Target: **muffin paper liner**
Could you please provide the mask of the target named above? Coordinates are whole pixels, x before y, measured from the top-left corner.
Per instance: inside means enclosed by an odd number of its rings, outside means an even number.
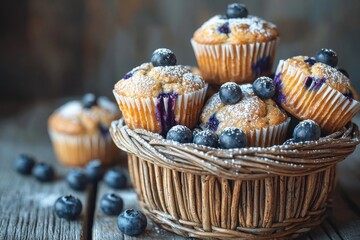
[[[86,135],[72,135],[60,133],[56,131],[49,129],[48,132],[54,148],[56,154],[59,161],[66,165],[71,166],[83,166],[87,164],[90,160],[95,159],[99,159],[103,164],[108,165],[113,163],[116,158],[120,156],[119,150],[117,149],[115,145],[112,141],[110,134],[104,136],[100,134]]]
[[[174,113],[176,124],[184,125],[190,128],[193,128],[197,122],[203,106],[207,89],[207,85],[203,88],[193,92],[180,95],[177,95],[173,109],[174,110],[169,109],[169,97],[163,97],[163,103],[159,102],[159,98],[135,98],[118,95],[114,89],[113,92],[127,126],[132,129],[144,129],[158,133],[164,133],[161,125],[161,121],[156,113],[158,104],[163,104],[164,112],[168,114]]]
[[[360,103],[354,99],[349,99],[340,92],[323,83],[317,90],[311,89],[310,90],[305,87],[305,83],[308,76],[290,65],[285,61],[280,60],[276,73],[276,77],[279,73],[281,93],[285,97],[281,102],[282,107],[296,117],[302,120],[309,119],[313,120],[320,125],[324,133],[331,133],[342,129],[353,117],[360,109]]]
[[[270,41],[258,43],[242,44],[237,45],[235,44],[201,44],[192,39],[190,40],[197,59],[198,64],[201,70],[202,75],[205,80],[210,83],[219,85],[223,83],[231,81],[239,83],[250,83],[256,79],[256,77],[270,74],[276,51],[276,46],[280,38]],[[266,65],[265,69],[261,69],[263,64]]]
[[[250,131],[250,133],[247,133],[248,146],[251,147],[264,147],[282,144],[285,140],[287,133],[287,131],[291,118],[286,118],[288,119],[284,122],[277,125],[267,127],[267,128],[258,129]]]

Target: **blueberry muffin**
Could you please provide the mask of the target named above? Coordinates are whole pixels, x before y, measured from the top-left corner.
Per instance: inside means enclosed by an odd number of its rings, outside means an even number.
[[[91,159],[99,159],[104,164],[113,164],[120,155],[119,151],[113,143],[108,130],[110,125],[113,120],[119,119],[120,115],[116,105],[105,97],[96,98],[93,94],[86,94],[82,101],[75,100],[67,103],[56,110],[48,119],[48,128],[50,137],[56,154],[59,161],[64,164],[70,166],[82,166],[87,164]]]
[[[280,61],[275,75],[276,91],[275,100],[287,111],[300,120],[311,119],[320,125],[324,133],[331,133],[335,131],[340,130],[346,125],[360,109],[360,105],[356,98],[357,94],[351,84],[349,79],[340,71],[335,68],[337,63],[337,56],[331,49],[322,49],[317,54],[315,58],[304,56],[299,56]]]
[[[260,147],[270,146],[283,143],[286,137],[287,128],[290,120],[284,112],[280,110],[274,101],[270,98],[262,98],[256,95],[251,84],[238,85],[234,83],[227,83],[222,85],[219,92],[212,96],[207,102],[204,107],[200,118],[202,127],[213,131],[219,135],[225,129],[231,127],[239,128],[246,134],[248,146],[262,146]],[[234,89],[238,87],[238,91]]]
[[[274,59],[276,47],[276,43],[279,35],[277,27],[273,24],[255,16],[249,15],[246,8],[243,4],[230,4],[227,9],[226,15],[218,15],[205,22],[200,28],[196,30],[191,41],[204,80],[212,84],[220,85],[226,82],[231,81],[239,83],[250,83],[255,80],[258,76],[269,75],[271,70]]]
[[[189,67],[180,65],[176,65],[176,56],[168,49],[158,49],[153,53],[151,62],[142,64],[128,73],[119,81],[115,84],[113,92],[123,115],[126,125],[132,129],[145,129],[165,136],[169,129],[174,126],[180,124],[188,127],[193,128],[197,122],[203,105],[207,89],[207,85],[200,76],[193,73]]]

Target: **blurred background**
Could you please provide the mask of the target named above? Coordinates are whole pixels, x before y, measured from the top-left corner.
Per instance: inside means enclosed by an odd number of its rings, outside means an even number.
[[[0,33],[0,106],[3,110],[12,102],[26,101],[27,103],[35,101],[44,101],[66,97],[78,96],[89,91],[112,98],[113,84],[132,68],[149,60],[153,50],[160,47],[167,47],[174,51],[180,64],[196,65],[196,61],[189,41],[194,31],[205,21],[216,14],[223,14],[228,4],[235,1],[191,0],[66,0],[59,1],[39,0],[17,1],[5,1],[0,9]],[[281,37],[274,69],[278,60],[300,54],[312,55],[322,47],[332,48],[338,53],[340,66],[347,70],[357,90],[360,90],[360,78],[359,63],[360,49],[358,45],[360,38],[360,1],[340,0],[307,0],[297,1],[275,0],[244,0],[251,14],[259,16],[278,25]]]

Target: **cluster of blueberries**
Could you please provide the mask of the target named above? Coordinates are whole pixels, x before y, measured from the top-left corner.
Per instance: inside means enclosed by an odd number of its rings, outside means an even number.
[[[229,149],[246,147],[247,141],[246,134],[241,129],[233,127],[227,127],[221,132],[219,136],[214,132],[208,129],[204,130],[195,129],[194,134],[188,127],[181,125],[176,125],[170,129],[166,136],[166,139],[175,141],[181,143],[194,143],[200,145],[216,148]],[[321,132],[320,126],[315,122],[310,120],[306,120],[299,123],[294,129],[292,142],[300,142],[317,140],[320,138]],[[229,81],[221,86],[219,92],[219,97],[223,104],[228,105],[236,104],[238,102],[242,99],[243,95],[240,85]],[[274,97],[275,93],[275,85],[272,79],[268,77],[260,77],[253,82],[252,87],[255,94],[262,99],[268,99]]]
[[[113,189],[124,189],[127,185],[127,178],[123,171],[118,167],[111,168],[103,175],[103,169],[99,160],[92,160],[86,165],[84,169],[76,168],[69,171],[66,176],[66,181],[69,187],[77,191],[81,191],[85,190],[88,184],[98,182],[103,178],[106,185]],[[127,209],[122,212],[124,203],[122,198],[118,195],[114,193],[108,193],[103,196],[100,201],[100,208],[105,214],[113,216],[118,215],[118,228],[125,234],[131,236],[136,236],[142,233],[145,229],[147,225],[147,220],[145,215],[140,211],[132,209]],[[38,180],[42,182],[48,182],[53,180],[55,176],[54,169],[49,165],[45,163],[40,163],[36,164],[35,158],[21,153],[15,160],[15,167],[18,173],[25,175],[32,174]],[[67,220],[75,220],[80,214],[82,210],[82,203],[79,199],[71,195],[67,195],[58,198],[55,202],[54,207],[54,212],[59,218],[63,218]]]

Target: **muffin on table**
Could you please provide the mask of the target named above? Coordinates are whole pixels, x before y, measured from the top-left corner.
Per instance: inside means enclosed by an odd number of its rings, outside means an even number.
[[[260,18],[255,16],[249,15],[245,5],[235,3],[229,5],[225,15],[218,15],[213,17],[196,30],[191,41],[203,78],[209,83],[219,85],[223,83],[231,81],[239,83],[250,83],[258,77],[271,74],[271,70],[275,55],[277,41],[279,33],[275,25]]]
[[[51,115],[48,120],[48,131],[58,160],[65,165],[70,166],[83,166],[93,159],[99,159],[104,165],[111,165],[119,158],[120,154],[112,140],[108,130],[112,121],[119,119],[120,115],[119,111],[116,105],[105,97],[100,97],[96,98],[94,94],[85,94],[82,101],[78,100],[71,101],[62,106]]]
[[[204,103],[207,87],[207,85],[199,75],[193,73],[189,67],[180,65],[176,65],[176,58],[173,52],[168,49],[163,48],[155,50],[150,63],[145,63],[133,69],[115,84],[113,92],[127,126],[132,129],[145,129],[165,136],[169,129],[178,124],[193,128],[197,122]]]
[[[271,98],[275,93],[275,86],[273,86],[270,95],[255,91],[260,88],[255,88],[250,84],[239,85],[235,83],[225,83],[220,88],[219,92],[213,95],[207,102],[204,107],[200,118],[202,128],[208,129],[220,135],[223,130],[230,127],[240,129],[247,135],[247,147],[258,146],[264,147],[273,145],[282,144],[286,138],[287,130],[290,120],[284,112],[280,110],[276,104]],[[266,81],[272,83],[272,79],[265,77],[259,78],[259,82]],[[254,83],[257,83],[257,79]]]
[[[349,79],[340,71],[335,68],[337,64],[337,55],[332,49],[321,49],[317,53],[315,58],[304,56],[298,56],[285,60],[280,60],[274,80],[277,89],[275,99],[283,108],[297,118],[303,120],[310,119],[319,124],[323,132],[327,134],[340,130],[347,124],[360,109],[360,105],[356,98],[358,96],[353,87]]]

